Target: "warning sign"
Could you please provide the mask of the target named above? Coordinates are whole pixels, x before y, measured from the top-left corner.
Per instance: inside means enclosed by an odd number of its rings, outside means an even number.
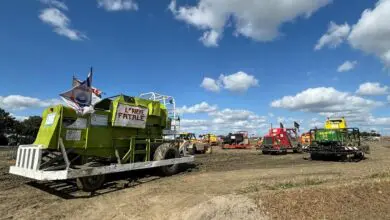
[[[115,119],[114,124],[114,126],[128,127],[139,128],[145,128],[148,113],[148,109],[146,108],[139,107],[120,104],[119,103],[117,110]]]

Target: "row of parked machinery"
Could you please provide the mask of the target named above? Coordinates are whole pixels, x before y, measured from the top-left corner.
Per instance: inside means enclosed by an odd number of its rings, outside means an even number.
[[[301,153],[305,152],[309,153],[312,159],[318,159],[326,157],[335,157],[343,160],[348,159],[355,159],[360,160],[364,158],[364,154],[369,152],[369,147],[361,144],[360,133],[358,128],[348,128],[346,120],[342,117],[332,119],[328,118],[325,122],[324,128],[315,128],[299,135],[299,124],[294,121],[294,127],[285,127],[281,122],[279,128],[270,128],[267,134],[263,137],[259,139],[255,145],[264,154],[285,154],[289,152],[296,153]],[[183,140],[188,140],[192,143],[187,148],[191,154],[211,152],[213,145],[220,145],[222,149],[248,149],[253,148],[253,144],[255,140],[249,138],[247,131],[239,131],[223,136],[218,136],[211,134],[199,135],[199,139],[192,133],[182,133],[179,138]]]
[[[187,147],[187,149],[190,154],[203,153],[211,153],[212,151],[212,146],[215,146],[219,144],[218,137],[215,135],[210,133],[204,134],[202,134],[197,137],[196,137],[195,133],[186,132],[182,132],[177,138],[180,142],[187,142],[189,143]]]
[[[347,123],[344,117],[341,118],[331,119],[329,118],[326,120],[324,128],[315,128],[308,131],[310,132],[303,133],[300,137],[298,134],[299,125],[294,122],[294,128],[285,128],[281,123],[280,128],[271,128],[268,134],[263,137],[261,143],[257,146],[262,152],[263,154],[278,153],[286,153],[290,151],[297,153],[305,152],[309,153],[312,159],[318,159],[326,157],[335,157],[341,159],[341,160],[352,159],[360,160],[364,158],[364,154],[369,152],[369,147],[361,144],[360,132],[358,128],[348,128]]]

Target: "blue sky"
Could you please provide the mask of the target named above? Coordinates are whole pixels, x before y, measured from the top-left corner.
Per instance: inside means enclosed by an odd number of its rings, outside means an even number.
[[[352,125],[368,129],[374,128],[384,132],[390,131],[390,116],[388,112],[388,92],[389,76],[387,68],[390,63],[390,28],[386,25],[389,18],[382,14],[390,9],[390,0],[345,1],[337,0],[297,0],[294,4],[247,0],[243,1],[228,0],[221,6],[218,0],[183,1],[121,0],[60,1],[52,0],[3,0],[0,9],[0,74],[3,79],[0,83],[0,106],[16,116],[39,115],[44,107],[52,103],[56,103],[60,93],[69,89],[73,73],[80,78],[86,77],[89,67],[93,66],[95,70],[93,85],[102,90],[109,96],[121,93],[137,95],[143,92],[153,91],[174,96],[181,109],[184,129],[200,132],[211,131],[223,133],[233,130],[248,130],[259,135],[265,132],[270,123],[281,121],[291,125],[293,120],[299,120],[305,129],[321,125],[327,116],[345,115]],[[343,70],[337,70],[346,61]],[[209,84],[202,84],[207,77]],[[361,92],[356,92],[362,84]]]

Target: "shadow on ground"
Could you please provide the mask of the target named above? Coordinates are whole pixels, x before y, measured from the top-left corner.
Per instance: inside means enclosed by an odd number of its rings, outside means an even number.
[[[151,169],[149,170],[142,170],[125,172],[110,174],[106,175],[106,182],[101,189],[94,192],[86,192],[79,190],[76,184],[76,180],[58,181],[52,181],[44,182],[32,181],[25,183],[30,186],[46,192],[64,199],[74,199],[89,198],[98,196],[129,188],[135,187],[140,185],[158,180],[165,177],[160,176],[157,169]],[[191,172],[197,171],[197,164],[182,164],[180,167],[180,172],[176,175],[182,175]]]

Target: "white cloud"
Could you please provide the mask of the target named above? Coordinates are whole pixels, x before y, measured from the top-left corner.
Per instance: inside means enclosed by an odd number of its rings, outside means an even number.
[[[390,30],[389,26],[390,14],[390,0],[380,0],[376,3],[376,7],[373,9],[368,9],[364,10],[358,22],[354,26],[353,24],[352,30],[348,38],[348,40],[352,47],[363,51],[370,54],[373,54],[379,57],[386,66],[390,66],[390,41],[387,39],[390,39]]]
[[[49,5],[50,7],[54,7],[64,10],[68,10],[68,8],[64,2],[56,0],[41,0],[39,1],[43,4]]]
[[[21,116],[15,115],[11,113],[9,114],[16,119],[18,121],[23,121],[29,118],[30,117],[25,116]]]
[[[390,95],[387,96],[387,101],[390,102]]]
[[[272,1],[266,0],[200,0],[196,6],[176,6],[176,1],[172,0],[168,7],[176,19],[187,23],[203,31],[203,37],[199,38],[207,46],[217,46],[226,26],[232,24],[236,36],[242,35],[257,41],[272,41],[282,34],[278,31],[283,24],[292,21],[299,17],[309,18],[314,12],[333,1],[331,0],[295,0],[294,2],[283,0],[276,0]]]
[[[226,76],[222,74],[219,78],[219,79],[222,83],[225,89],[235,92],[243,92],[247,91],[250,87],[253,87],[258,86],[258,80],[253,76],[241,71],[238,72],[230,75],[226,75]]]
[[[178,109],[178,113],[182,114],[189,113],[193,114],[198,113],[207,113],[212,112],[217,110],[217,106],[215,105],[210,105],[206,102],[201,102],[201,103],[193,105],[194,106],[186,107],[188,106],[183,106],[183,107]]]
[[[331,21],[328,28],[327,32],[320,38],[315,46],[314,50],[319,50],[323,48],[324,46],[328,46],[330,48],[335,48],[339,46],[348,36],[350,32],[350,26],[346,23],[342,25],[338,25],[332,21]]]
[[[199,38],[200,41],[207,47],[218,47],[218,40],[220,39],[221,35],[221,34],[213,30],[209,31],[206,31],[204,32],[202,37]]]
[[[368,117],[367,122],[366,124],[371,125],[390,125],[390,117],[375,117],[371,115],[372,116]]]
[[[362,84],[361,84],[356,92],[357,94],[362,95],[367,95],[365,96],[374,95],[384,95],[388,94],[389,88],[386,86],[381,86],[380,83],[367,82]]]
[[[293,127],[293,123],[296,122],[301,125],[304,121],[303,119],[300,119],[289,117],[288,118],[279,116],[278,118],[277,116],[276,122],[279,123],[283,123],[285,127]]]
[[[221,74],[218,80],[215,80],[211,78],[205,77],[201,83],[201,87],[202,87],[209,91],[217,92],[221,90],[221,88],[234,92],[243,92],[247,91],[250,87],[253,87],[258,86],[258,80],[253,76],[241,71],[238,72],[230,75],[226,75]]]
[[[272,118],[272,117],[276,116],[272,113],[268,113],[268,116]]]
[[[52,8],[47,8],[41,11],[39,18],[44,22],[48,24],[53,27],[54,32],[55,32],[60,35],[67,37],[72,40],[80,40],[87,39],[87,36],[80,32],[74,29],[71,29],[70,26],[71,21],[70,20],[65,14],[58,9],[56,8],[50,7]]]
[[[110,11],[132,10],[139,10],[138,5],[135,1],[131,0],[97,0],[98,4],[98,7],[103,7],[105,10]]]
[[[346,72],[351,70],[355,68],[357,64],[357,61],[346,61],[338,67],[337,71],[340,72]]]
[[[294,96],[285,96],[278,100],[273,101],[271,104],[272,107],[279,108],[283,108],[295,111],[300,111],[320,113],[325,113],[350,112],[354,113],[362,111],[368,111],[371,109],[382,105],[383,103],[367,99],[349,94],[349,93],[337,91],[337,90],[331,87],[320,87],[316,88],[310,88],[299,93]]]
[[[207,77],[205,77],[202,82],[200,86],[209,91],[216,92],[220,91],[220,86],[217,81],[211,78]]]
[[[258,133],[258,131],[265,128],[269,125],[267,122],[267,117],[258,115],[251,111],[243,109],[232,109],[228,108],[221,110],[211,107],[210,109],[210,105],[202,105],[205,107],[202,108],[200,104],[185,109],[191,109],[191,112],[196,112],[196,108],[197,109],[206,109],[206,111],[199,111],[209,113],[207,119],[182,119],[180,124],[182,130],[195,132],[203,132],[207,131],[211,132],[215,132],[219,134],[225,134],[228,132],[242,130],[246,130],[252,133]]]
[[[55,105],[61,103],[61,101],[57,99],[53,99],[43,100],[36,98],[26,96],[16,95],[10,95],[8,96],[0,96],[0,108],[2,108],[9,111],[22,110],[30,108],[36,108],[47,107],[53,105]]]
[[[314,127],[320,128],[324,127],[324,122],[321,122],[317,119],[319,118],[312,118],[309,123],[309,127],[312,128],[316,128]]]
[[[284,123],[286,121],[285,117],[282,117],[278,116],[277,118],[277,122],[280,123]]]

